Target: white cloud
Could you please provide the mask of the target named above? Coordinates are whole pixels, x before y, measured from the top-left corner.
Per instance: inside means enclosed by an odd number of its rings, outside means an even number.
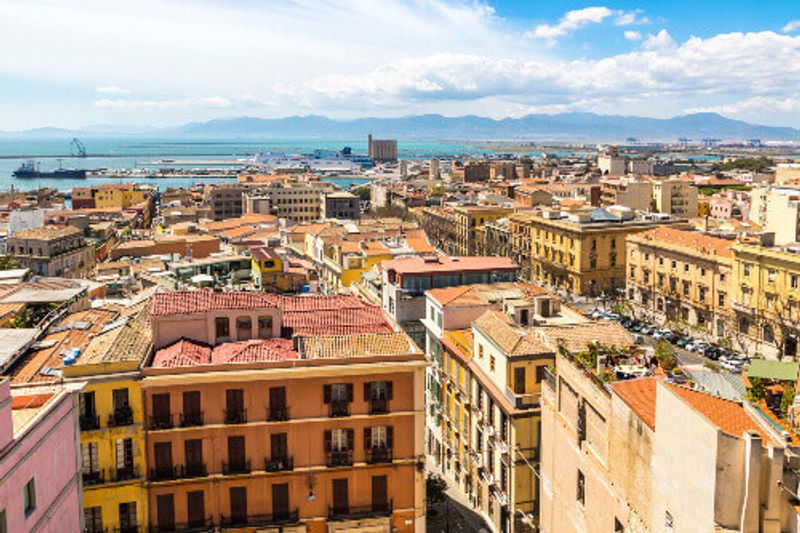
[[[638,41],[642,39],[642,36],[640,32],[631,30],[628,30],[624,32],[624,38],[630,41]]]
[[[800,29],[800,20],[791,20],[783,27],[781,31],[784,33],[792,33]]]
[[[233,107],[234,104],[229,99],[219,96],[213,96],[209,97],[164,100],[126,99],[99,99],[94,102],[95,106],[100,108],[123,109],[156,109],[160,110],[169,109],[190,109],[194,108],[217,109],[227,109]]]
[[[650,24],[650,19],[643,15],[643,11],[641,9],[637,9],[629,12],[618,12],[615,22],[617,26],[641,25]]]
[[[673,48],[677,45],[670,34],[664,28],[654,35],[648,35],[642,45],[646,49],[652,50]]]
[[[106,85],[104,86],[99,86],[95,88],[96,93],[105,94],[120,95],[129,94],[131,90],[113,85]]]
[[[556,25],[543,24],[539,25],[525,35],[541,39],[545,39],[551,46],[555,44],[556,38],[561,37],[590,24],[598,24],[612,15],[613,11],[607,7],[601,6],[595,6],[566,12]]]
[[[788,97],[784,98],[769,96],[759,96],[719,105],[700,107],[693,107],[686,110],[689,113],[702,112],[713,112],[731,116],[744,117],[756,117],[760,114],[768,110],[773,112],[788,113],[800,113],[800,97]]]

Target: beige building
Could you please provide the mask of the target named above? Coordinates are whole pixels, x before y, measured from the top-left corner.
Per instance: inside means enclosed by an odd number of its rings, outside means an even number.
[[[334,186],[328,182],[316,181],[280,181],[276,180],[268,185],[246,192],[244,198],[245,213],[256,213],[273,215],[278,217],[297,222],[310,222],[320,219],[323,215],[323,204],[325,195],[334,192]]]
[[[658,227],[627,237],[627,301],[632,305],[635,315],[654,321],[691,330],[692,334],[714,340],[727,337],[730,327],[733,281],[732,268],[733,260],[732,241],[708,236],[698,232],[670,227]]]
[[[637,217],[629,210],[594,209],[571,213],[552,210],[546,210],[535,213],[518,213],[510,217],[512,258],[520,264],[524,272],[529,274],[531,280],[570,291],[574,293],[597,296],[625,289],[625,249],[627,236],[661,225],[675,225],[679,220],[668,216]]]
[[[22,266],[29,268],[33,274],[52,277],[81,278],[86,278],[94,271],[96,254],[93,246],[88,244],[79,229],[72,226],[61,226],[47,225],[41,227],[19,232],[8,238],[7,249],[8,255],[15,258]]]
[[[396,162],[398,157],[397,146],[397,140],[391,139],[373,139],[371,133],[368,137],[368,156],[376,162]]]
[[[653,184],[648,180],[641,180],[629,177],[615,178],[617,179],[608,178],[601,180],[601,200],[602,204],[607,206],[614,205],[621,205],[639,211],[651,211],[653,192]]]
[[[800,238],[800,188],[789,186],[779,187],[763,186],[754,188],[750,194],[751,204],[749,214],[750,220],[759,224],[765,232],[775,233],[774,244],[781,245],[797,242]]]
[[[697,216],[698,212],[698,191],[696,186],[690,181],[678,179],[666,179],[662,180],[655,180],[652,185],[654,210],[661,213],[670,214],[682,218],[692,218]]]
[[[247,187],[238,184],[227,183],[216,185],[208,186],[204,194],[206,204],[210,207],[213,220],[221,220],[239,217],[243,215],[243,200]]]
[[[608,383],[598,380],[595,374],[572,357],[557,354],[554,374],[547,376],[542,387],[541,531],[563,533],[626,532],[796,532],[798,512],[794,502],[798,476],[788,468],[797,460],[794,450],[785,446],[783,438],[750,405],[726,400],[651,377]]]

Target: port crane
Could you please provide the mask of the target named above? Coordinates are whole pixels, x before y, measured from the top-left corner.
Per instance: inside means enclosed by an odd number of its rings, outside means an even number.
[[[84,144],[76,137],[72,139],[72,140],[70,145],[73,157],[83,158],[87,157],[86,148]]]

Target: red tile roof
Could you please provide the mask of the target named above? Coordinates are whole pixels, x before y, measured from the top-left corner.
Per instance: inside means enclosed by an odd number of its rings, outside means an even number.
[[[321,295],[319,296],[284,296],[279,298],[279,306],[282,312],[282,326],[292,334],[315,335],[339,335],[359,333],[386,333],[394,331],[380,307],[366,304],[355,295]]]
[[[413,257],[384,261],[381,268],[388,270],[393,270],[400,274],[418,274],[452,272],[507,270],[515,270],[520,267],[511,259],[506,257],[477,257],[465,256],[463,257],[441,257],[429,258]]]
[[[627,380],[615,382],[610,385],[612,389],[651,430],[655,430],[656,410],[656,378],[650,377]]]
[[[275,339],[262,339],[224,343],[213,348],[184,338],[156,352],[151,366],[155,368],[164,368],[187,367],[212,364],[217,365],[229,363],[245,363],[279,361],[299,358],[298,353],[292,349],[292,340],[279,338]]]
[[[724,399],[702,392],[695,391],[675,384],[667,383],[667,387],[722,431],[733,436],[740,437],[746,431],[754,431],[760,434],[763,438],[768,439],[767,435],[745,411],[740,403]]]
[[[277,296],[259,292],[217,292],[210,290],[188,290],[190,291],[160,292],[154,295],[151,310],[151,316],[164,316],[182,314],[193,314],[206,312],[210,310],[239,309],[251,309],[277,307]]]

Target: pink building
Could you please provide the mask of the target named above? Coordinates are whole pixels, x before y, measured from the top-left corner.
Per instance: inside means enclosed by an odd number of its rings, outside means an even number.
[[[0,531],[16,532],[79,532],[82,527],[81,483],[78,448],[79,444],[77,393],[81,387],[43,386],[10,389],[10,382],[5,379],[0,382]]]

